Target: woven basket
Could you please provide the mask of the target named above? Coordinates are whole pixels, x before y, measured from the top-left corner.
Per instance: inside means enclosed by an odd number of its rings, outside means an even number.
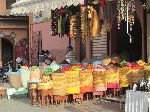
[[[90,70],[82,71],[84,70],[80,71],[80,77],[81,85],[79,86],[84,87],[89,87],[93,86],[93,77],[92,70]]]
[[[110,71],[109,68],[106,72],[106,79],[107,83],[119,83],[119,71],[115,69],[111,69]]]
[[[40,74],[41,74],[40,70],[36,70],[34,71],[30,71],[30,79],[33,80],[39,80],[40,78]]]
[[[119,68],[119,78],[120,86],[123,87],[128,87],[129,83],[127,78],[127,74],[129,70],[129,68],[127,67],[122,67],[124,68]]]
[[[101,70],[103,71],[94,71],[93,74],[93,83],[94,87],[99,88],[106,88],[106,83],[107,85],[106,80],[106,70]]]
[[[132,83],[136,83],[141,81],[142,79],[143,77],[144,79],[144,70],[138,69],[130,69],[127,75],[128,82],[131,84]]]
[[[144,70],[144,77],[145,79],[149,79],[150,77],[150,70]]]
[[[12,87],[16,89],[19,89],[21,86],[21,75],[16,74],[12,74],[10,75],[9,76],[9,82]]]
[[[54,82],[50,81],[46,83],[38,83],[38,90],[42,90],[42,89],[46,90],[54,88],[53,87],[53,83]]]
[[[57,89],[55,90],[62,89],[66,89],[67,85],[66,74],[64,73],[53,73],[52,75],[53,85],[53,89]]]
[[[64,89],[53,89],[53,95],[57,95],[64,96],[66,95],[66,89],[62,88]]]

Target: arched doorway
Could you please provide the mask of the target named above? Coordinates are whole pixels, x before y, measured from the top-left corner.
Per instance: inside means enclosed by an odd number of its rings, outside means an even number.
[[[130,38],[127,34],[126,31],[127,33],[126,28],[126,22],[122,22],[121,25],[121,29],[117,31],[119,32],[117,32],[118,40],[117,38],[118,42],[117,41],[118,45],[118,52],[120,55],[123,51],[124,52],[128,53],[130,60],[131,61],[136,61],[142,59],[142,29],[140,21],[137,15],[135,15],[135,23],[133,27],[132,26],[132,31],[130,33],[132,37],[132,43],[130,43]]]
[[[5,66],[8,62],[12,61],[13,63],[13,46],[11,42],[7,39],[6,38],[2,38],[1,40],[2,46],[2,65]],[[12,63],[12,65],[13,65],[13,64]]]
[[[25,39],[21,39],[20,42],[19,40],[15,46],[15,52],[16,50],[15,54],[16,53],[15,57],[16,55],[16,58],[21,57],[24,59],[29,60],[29,54],[28,47],[29,43],[28,45],[28,39],[27,38],[23,38]]]

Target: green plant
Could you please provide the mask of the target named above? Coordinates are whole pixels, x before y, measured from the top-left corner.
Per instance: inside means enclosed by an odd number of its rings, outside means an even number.
[[[51,75],[53,73],[53,69],[52,68],[48,68],[44,73],[46,75]]]
[[[39,70],[39,67],[35,66],[31,66],[29,69],[30,71]]]

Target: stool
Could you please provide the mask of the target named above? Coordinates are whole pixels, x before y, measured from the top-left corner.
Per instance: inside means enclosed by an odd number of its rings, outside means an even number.
[[[115,88],[113,89],[114,93],[114,99],[116,96],[120,96],[120,88]]]
[[[73,94],[73,102],[76,102],[76,99],[80,99],[81,103],[83,103],[83,94]]]
[[[103,94],[102,90],[101,92],[93,92],[93,98],[95,101],[96,96],[99,96],[101,100],[103,95]]]
[[[83,100],[89,101],[92,100],[93,94],[93,92],[87,92],[89,93],[84,93],[83,98],[84,96]]]
[[[30,92],[29,98],[30,96],[30,101],[31,105],[35,105],[37,102],[37,89],[33,88],[29,88]]]
[[[53,90],[51,89],[46,90],[42,89],[38,90],[38,100],[42,107],[44,105],[49,105],[50,102],[53,106]]]
[[[68,99],[68,96],[64,96],[54,95],[54,100],[56,105],[60,104],[62,101],[64,105],[65,105]]]

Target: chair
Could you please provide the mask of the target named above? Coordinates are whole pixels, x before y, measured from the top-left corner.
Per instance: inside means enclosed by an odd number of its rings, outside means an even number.
[[[37,89],[33,88],[29,88],[30,92],[29,98],[30,96],[30,101],[31,105],[35,105],[37,102]]]
[[[40,105],[41,103],[41,106],[45,105],[49,105],[51,103],[53,106],[53,90],[51,89],[46,90],[42,89],[39,89],[38,92],[38,100]]]
[[[101,100],[102,100],[103,92],[102,90],[102,92],[98,91],[100,92],[96,91],[98,92],[93,92],[93,97],[94,101],[95,99],[98,95]]]

